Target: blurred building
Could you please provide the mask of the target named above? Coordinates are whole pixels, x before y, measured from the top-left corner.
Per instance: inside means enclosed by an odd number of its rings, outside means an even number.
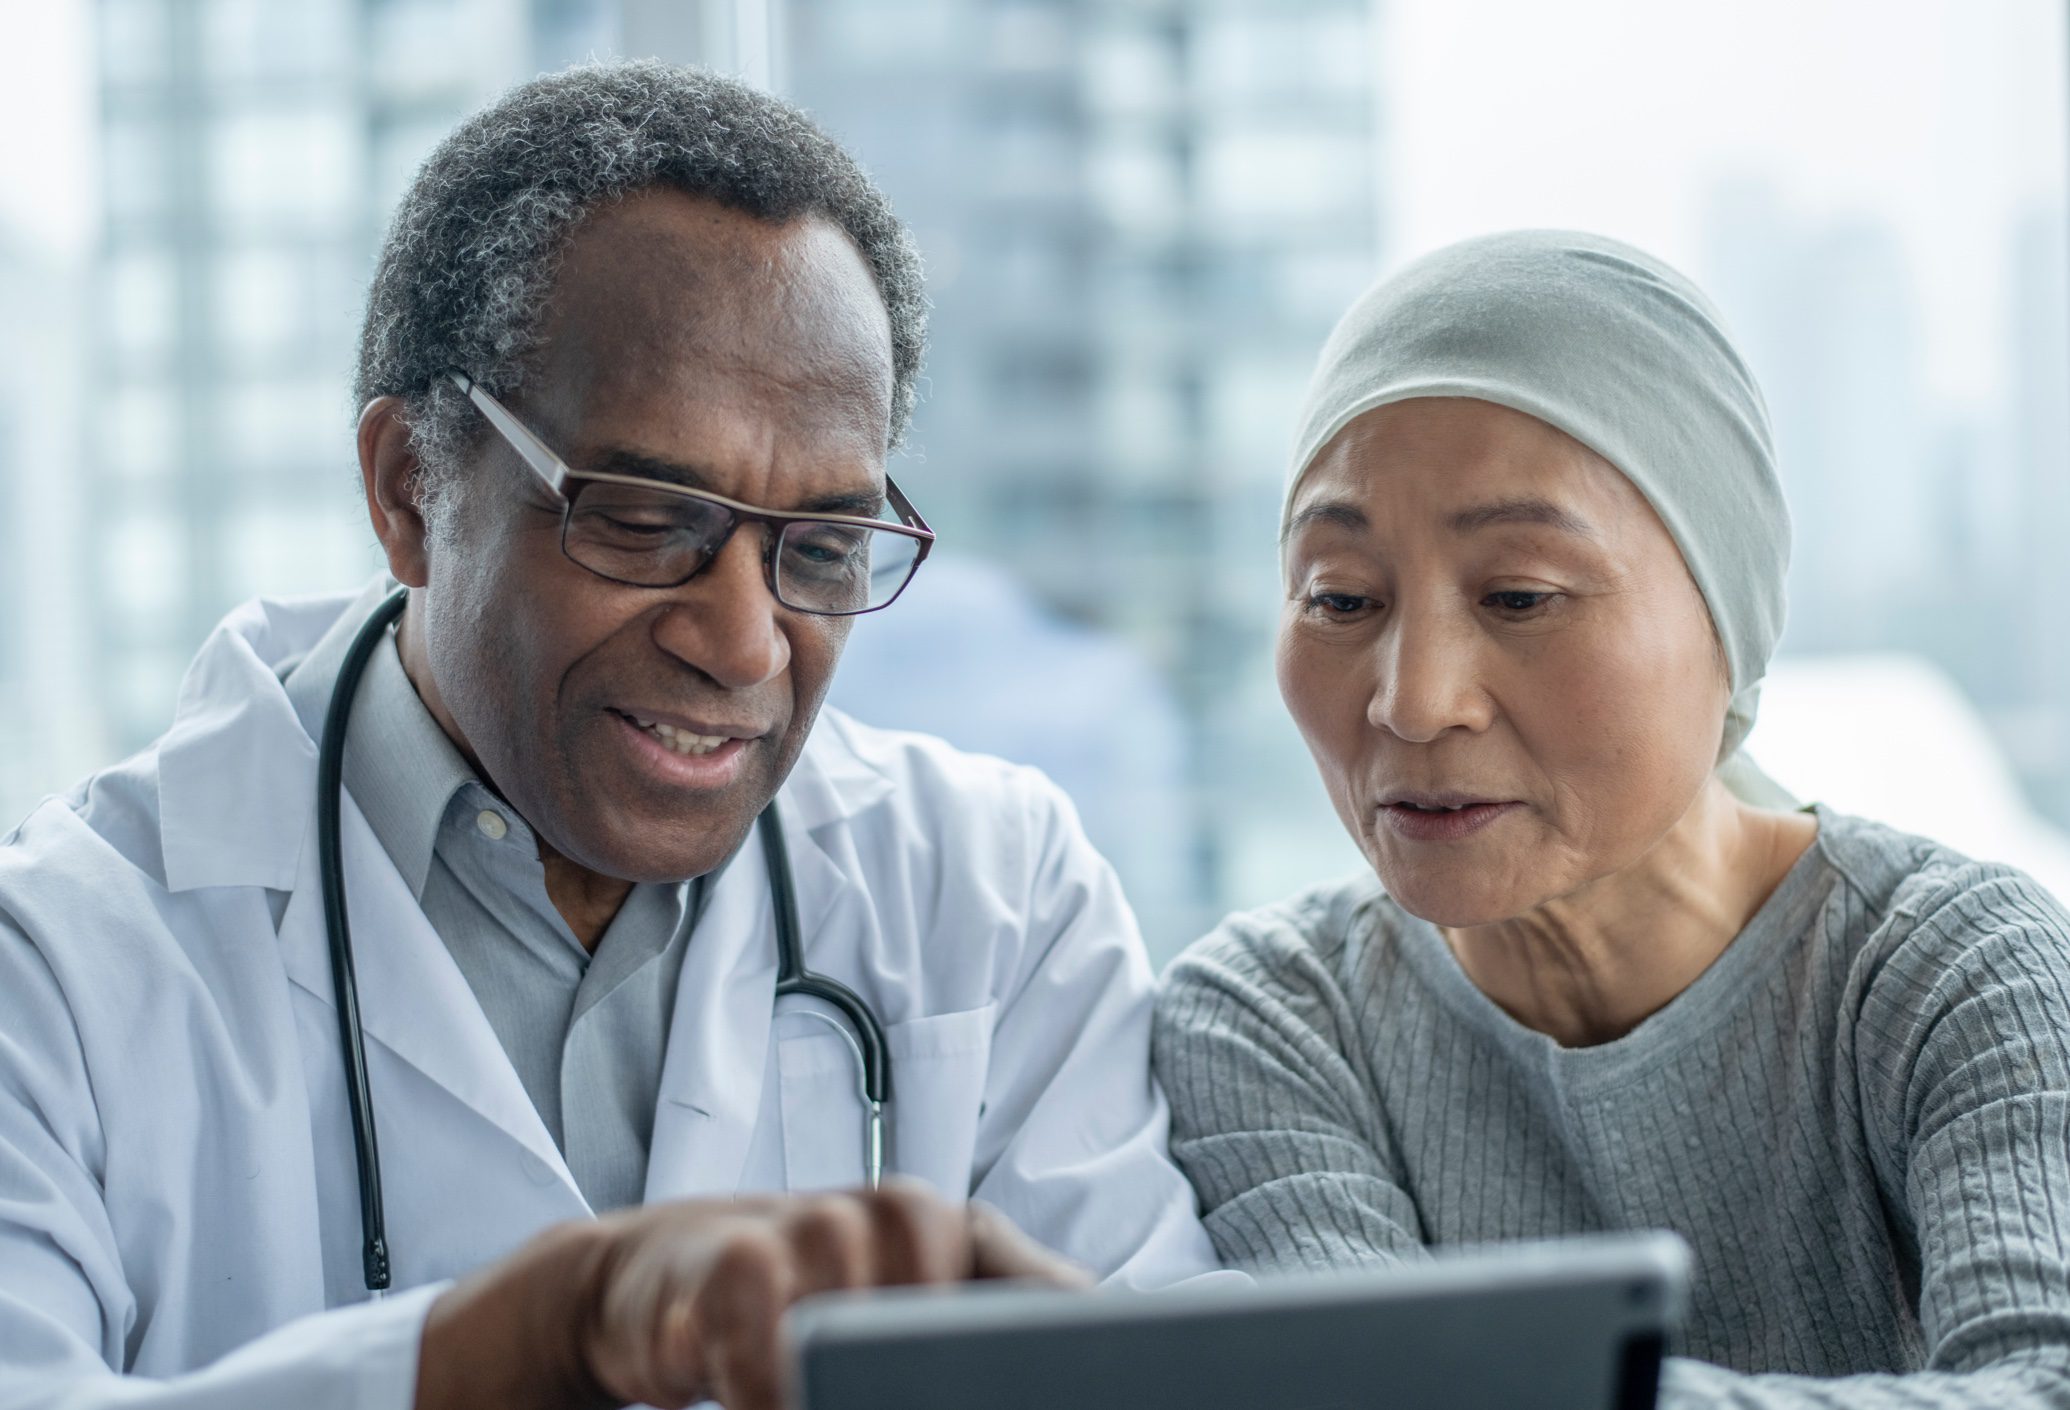
[[[1378,13],[1366,0],[787,0],[783,87],[864,159],[913,229],[927,258],[935,313],[926,392],[913,434],[914,467],[898,472],[953,549],[1003,566],[1064,618],[1120,633],[1172,683],[1179,715],[1117,711],[1104,724],[1118,744],[1182,760],[1185,806],[1166,821],[1194,913],[1156,918],[1152,949],[1169,949],[1229,905],[1311,878],[1338,831],[1270,686],[1269,642],[1279,594],[1275,542],[1281,479],[1304,377],[1334,319],[1374,274],[1380,247]],[[1287,818],[1315,818],[1317,837],[1287,836]],[[893,649],[858,631],[850,656]],[[970,662],[972,701],[984,697],[980,659]],[[1234,858],[1269,859],[1240,876]],[[1119,805],[1087,800],[1090,815]]]
[[[105,214],[88,357],[94,404],[87,419],[92,631],[112,734],[126,748],[164,729],[184,662],[224,608],[252,594],[331,590],[357,581],[378,563],[358,492],[347,387],[364,287],[388,212],[423,154],[461,115],[513,80],[590,51],[612,17],[601,0],[101,0],[97,9]]]
[[[1377,22],[1372,0],[296,0],[98,0],[105,218],[90,339],[85,608],[113,742],[133,748],[164,728],[185,661],[224,608],[250,594],[332,590],[378,565],[359,500],[346,389],[364,285],[388,214],[422,154],[460,117],[512,81],[593,54],[712,61],[797,99],[865,160],[916,232],[929,263],[936,329],[911,466],[900,471],[952,548],[1013,574],[1052,618],[1124,642],[1177,711],[1126,711],[1100,725],[1120,747],[1178,762],[1180,802],[1116,776],[1085,810],[1168,848],[1167,859],[1130,868],[1164,894],[1194,896],[1192,913],[1162,917],[1177,943],[1235,894],[1226,860],[1267,813],[1319,816],[1310,768],[1271,693],[1265,649],[1277,594],[1273,536],[1284,456],[1304,375],[1329,325],[1373,273],[1379,244]]]
[[[1799,651],[1921,643],[1906,635],[1921,602],[1943,588],[1950,535],[1934,493],[1943,443],[1923,389],[1914,282],[1893,229],[1867,220],[1834,223],[1804,219],[1763,183],[1734,182],[1714,192],[1706,218],[1704,257],[1710,287],[1754,369],[1770,408],[1780,470],[1795,525],[1787,643]]]
[[[1073,800],[1087,834],[1118,871],[1159,964],[1189,940],[1198,905],[1189,846],[1187,725],[1168,684],[1125,639],[1065,620],[1035,600],[1027,587],[994,563],[946,552],[934,555],[893,609],[858,621],[829,695],[831,703],[867,721],[886,721],[947,739],[960,747],[1038,767]]]
[[[2034,210],[2009,233],[2003,320],[2008,375],[1987,404],[1960,409],[1936,401],[1923,385],[1915,283],[1895,228],[1860,220],[1839,224],[1804,220],[1763,183],[1721,185],[1709,205],[1704,253],[1708,281],[1752,362],[1769,402],[1795,536],[1785,647],[1796,654],[1886,649],[1915,654],[1956,681],[2009,758],[2031,804],[2059,823],[2070,822],[2070,642],[2056,608],[2070,588],[2070,306],[2063,212],[2054,206]]]
[[[82,294],[76,272],[0,229],[0,304],[15,329],[35,329],[37,335],[0,338],[0,820],[3,836],[42,794],[98,761],[101,749],[88,682],[81,594],[89,576],[72,551],[83,507],[77,474],[78,390],[76,335]]]
[[[2015,590],[2009,595],[2018,634],[2008,644],[2022,665],[2019,712],[2009,742],[2034,794],[2057,821],[2070,822],[2070,634],[2062,619],[2062,604],[2070,601],[2070,262],[2066,262],[2066,213],[2060,205],[2032,209],[2014,232],[2006,312],[2013,460],[2019,471],[2011,498],[2017,510],[2007,516],[2018,529],[2007,560],[2017,568]]]

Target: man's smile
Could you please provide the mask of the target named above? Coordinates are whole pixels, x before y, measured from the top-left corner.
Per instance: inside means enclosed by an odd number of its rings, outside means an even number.
[[[769,733],[768,728],[747,724],[719,723],[641,709],[613,709],[612,713],[649,732],[664,745],[677,753],[693,756],[709,754],[731,742],[757,739]]]
[[[756,740],[731,733],[703,733],[682,729],[664,722],[642,720],[622,711],[608,710],[616,735],[627,744],[630,756],[643,773],[668,786],[715,790],[731,785],[740,777],[749,748]]]

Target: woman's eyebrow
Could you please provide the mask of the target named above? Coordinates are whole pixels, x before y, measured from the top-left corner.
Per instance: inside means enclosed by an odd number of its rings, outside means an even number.
[[[1303,528],[1312,523],[1322,522],[1357,532],[1363,532],[1370,528],[1370,520],[1363,510],[1349,501],[1325,501],[1304,508],[1289,519],[1281,535],[1282,547]]]
[[[1600,537],[1589,524],[1570,511],[1548,500],[1532,497],[1515,497],[1501,500],[1459,511],[1448,517],[1448,525],[1454,533],[1467,534],[1490,526],[1518,524],[1547,526],[1585,539],[1595,540]]]

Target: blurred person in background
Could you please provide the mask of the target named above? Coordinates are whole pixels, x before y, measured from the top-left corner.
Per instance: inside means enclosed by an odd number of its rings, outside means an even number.
[[[1697,1254],[1693,1305],[1662,1391],[1671,1406],[2070,1406],[2070,917],[2026,875],[1825,807],[1773,807],[1740,752],[1781,623],[1789,533],[1761,394],[1709,301],[1676,272],[1618,242],[1558,231],[1469,240],[1426,258],[1362,296],[1329,339],[1312,381],[1283,507],[1278,684],[1369,871],[1230,918],[1170,970],[1158,1017],[1157,1066],[1174,1104],[1173,1145],[1225,1260],[1262,1272],[1388,1265],[1445,1246],[1628,1229],[1673,1229]]]
[[[394,578],[329,601],[248,604],[223,621],[191,667],[171,729],[155,746],[42,806],[0,845],[0,1401],[10,1406],[564,1406],[721,1399],[734,1410],[778,1405],[777,1325],[790,1300],[823,1288],[1008,1276],[1158,1285],[1210,1268],[1213,1254],[1165,1147],[1166,1107],[1148,1075],[1152,980],[1127,903],[1060,793],[1035,772],[862,726],[820,706],[855,615],[891,606],[932,538],[884,470],[912,409],[925,321],[919,265],[907,234],[857,165],[792,107],[732,80],[646,63],[585,67],[523,85],[452,133],[428,159],[394,219],[368,301],[358,372],[358,450],[368,512]],[[889,1062],[888,1133],[877,1143],[858,1095]],[[787,896],[811,984],[779,963]],[[352,922],[326,893],[328,839]],[[348,1056],[363,1032],[365,1101]],[[909,1181],[872,1188],[881,1158]]]

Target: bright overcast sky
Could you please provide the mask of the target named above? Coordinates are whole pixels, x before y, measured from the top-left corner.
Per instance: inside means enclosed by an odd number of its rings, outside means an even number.
[[[1675,263],[1697,264],[1699,213],[1719,180],[1750,177],[1773,184],[1785,205],[1811,221],[1869,216],[1897,227],[1920,285],[1935,388],[1958,399],[1978,396],[1998,371],[2006,291],[2000,286],[2008,224],[2017,209],[2062,200],[2067,168],[2064,0],[1555,0],[1404,0],[1385,9],[1391,257],[1397,261],[1467,234],[1524,225],[1586,226],[1650,247]]]
[[[94,109],[88,27],[89,0],[9,0],[0,16],[0,45],[8,58],[4,83],[0,81],[0,131],[20,135],[0,144],[0,226],[65,260],[84,256],[92,237],[92,183],[90,171]]]

